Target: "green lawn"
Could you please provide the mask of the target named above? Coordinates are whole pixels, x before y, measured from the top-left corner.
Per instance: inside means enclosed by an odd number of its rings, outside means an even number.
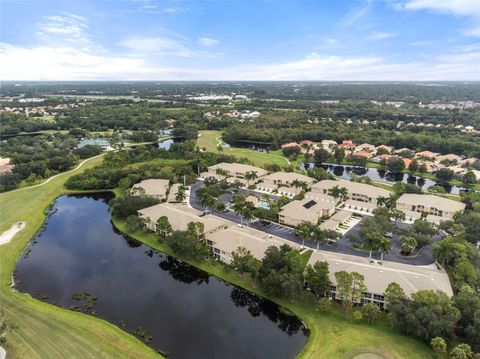
[[[307,326],[310,331],[310,335],[307,343],[298,357],[304,359],[349,359],[355,355],[364,352],[374,352],[382,355],[387,359],[423,359],[434,358],[434,354],[428,345],[418,340],[402,334],[395,330],[390,328],[384,319],[373,325],[367,324],[365,320],[357,322],[350,318],[346,319],[342,310],[338,307],[328,312],[322,312],[316,307],[316,303],[312,295],[305,291],[300,299],[294,302],[269,298],[276,302],[299,317]],[[204,261],[184,259],[183,260],[224,280],[268,298],[255,284],[249,275],[239,276],[238,273],[214,261],[210,263]],[[159,241],[153,233],[146,233],[142,231],[128,232],[124,222],[113,218],[113,223],[121,231],[151,247],[172,256],[176,256],[169,247]],[[302,256],[306,263],[310,254],[307,250]]]
[[[31,298],[27,295],[12,291],[10,287],[11,274],[23,249],[45,220],[44,209],[60,195],[66,192],[63,185],[68,177],[101,163],[102,158],[98,157],[88,162],[79,169],[71,173],[67,173],[55,178],[46,185],[0,194],[0,233],[9,228],[13,222],[22,220],[27,222],[26,228],[15,236],[11,242],[0,247],[0,295],[1,309],[6,315],[10,328],[7,335],[8,342],[6,347],[9,358],[93,358],[160,358],[158,354],[131,335],[104,320],[56,307]]]
[[[281,150],[273,151],[269,153],[264,153],[244,148],[229,148],[227,147],[223,149],[223,153],[236,156],[237,157],[244,157],[251,161],[255,166],[262,166],[266,164],[277,164],[285,168],[289,163],[288,159],[283,156]],[[197,144],[200,148],[205,147],[208,152],[216,152],[218,143],[224,143],[218,138],[222,135],[220,131],[210,130],[206,130],[202,131],[199,131],[200,136],[198,137]]]

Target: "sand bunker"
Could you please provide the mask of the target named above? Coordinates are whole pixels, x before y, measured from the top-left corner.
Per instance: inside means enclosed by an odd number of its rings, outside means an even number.
[[[26,224],[26,222],[22,221],[21,222],[17,222],[12,225],[11,228],[5,231],[1,234],[0,235],[0,245],[6,244],[10,242],[11,240],[15,235],[17,233],[25,228]]]

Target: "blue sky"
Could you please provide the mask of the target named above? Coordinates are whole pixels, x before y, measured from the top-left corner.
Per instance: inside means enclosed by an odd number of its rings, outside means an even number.
[[[37,0],[3,0],[1,12],[0,79],[5,80],[434,80],[480,80],[480,0],[299,1],[230,1],[86,0],[53,1]]]

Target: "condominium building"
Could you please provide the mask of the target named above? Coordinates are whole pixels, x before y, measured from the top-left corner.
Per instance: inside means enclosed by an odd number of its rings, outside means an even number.
[[[396,201],[396,208],[404,212],[407,220],[413,221],[423,216],[428,220],[434,223],[439,223],[442,221],[451,220],[456,213],[463,211],[466,208],[464,203],[433,195],[428,195],[405,193]]]
[[[335,273],[343,271],[350,272],[355,272],[364,276],[364,282],[366,289],[362,294],[358,302],[362,304],[372,302],[383,308],[385,301],[384,293],[390,283],[394,282],[398,283],[408,297],[413,293],[422,290],[441,290],[451,297],[453,293],[447,273],[443,269],[439,269],[433,264],[429,266],[417,266],[401,263],[384,261],[381,265],[364,258],[355,256],[324,251],[314,251],[309,260],[308,264],[312,265],[318,262],[328,262],[329,266],[329,277],[332,284],[328,296],[333,299],[342,299],[337,292]]]
[[[265,170],[254,166],[238,163],[228,163],[224,162],[208,167],[208,171],[201,174],[201,178],[214,177],[216,178],[219,177],[217,170],[220,169],[226,172],[226,177],[233,177],[239,179],[245,179],[246,174],[249,172],[254,172],[258,179],[265,176],[269,173]],[[223,174],[221,177],[224,178]]]
[[[376,207],[377,199],[381,197],[388,198],[391,193],[390,191],[380,188],[362,183],[347,181],[324,180],[312,185],[311,190],[312,193],[327,194],[331,195],[332,189],[337,186],[340,188],[346,188],[348,192],[347,197],[352,205],[356,203],[353,202],[361,202],[372,204]],[[359,203],[360,207],[363,203]]]
[[[132,195],[142,196],[143,195],[156,197],[161,199],[165,199],[166,197],[169,186],[169,180],[163,179],[149,179],[141,181],[133,186],[131,191]]]
[[[279,214],[279,223],[291,226],[296,226],[304,222],[309,222],[316,225],[322,218],[327,218],[334,214],[335,210],[335,202],[332,196],[319,196],[316,198],[307,197],[302,200],[295,200],[283,206]]]

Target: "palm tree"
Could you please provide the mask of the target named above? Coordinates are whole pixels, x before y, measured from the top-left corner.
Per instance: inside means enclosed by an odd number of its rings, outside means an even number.
[[[241,224],[243,224],[243,213],[245,206],[246,208],[245,196],[244,196],[240,194],[232,196],[232,200],[234,204],[233,204],[232,208],[235,214],[241,217]]]
[[[223,152],[223,148],[222,144],[218,144],[216,148],[217,148],[218,153],[219,153]]]
[[[330,194],[335,200],[335,201],[340,197],[341,193],[341,191],[338,185],[333,187],[330,190]]]
[[[327,233],[328,235],[327,231],[323,230],[318,226],[314,228],[313,236],[313,240],[317,243],[317,250],[319,250],[319,247],[320,243],[324,243],[328,240]]]
[[[312,234],[312,225],[308,222],[301,222],[296,228],[296,232],[298,236],[302,239],[302,247],[304,247],[305,238],[306,239],[307,239],[311,238]]]
[[[210,195],[206,195],[201,198],[201,204],[208,210],[209,208],[212,212],[214,208],[216,203],[216,199],[212,196]]]
[[[227,172],[225,169],[220,168],[216,168],[215,171],[216,175],[221,176],[223,176],[225,181],[225,179],[229,176],[228,170]]]
[[[392,245],[392,243],[390,239],[386,238],[382,238],[382,239],[378,244],[378,249],[381,253],[381,258],[380,262],[383,263],[383,259],[384,253],[389,253],[391,249]]]
[[[247,221],[247,226],[248,226],[250,222],[254,217],[253,212],[251,208],[247,206],[245,206],[242,211],[241,213],[242,217],[246,219]]]
[[[175,195],[175,200],[178,202],[183,202],[186,198],[186,188],[184,185],[180,185],[177,190],[177,192]]]
[[[340,196],[343,202],[348,198],[348,189],[344,187],[341,187],[340,190]]]
[[[258,176],[256,172],[254,171],[249,171],[245,173],[245,178],[247,181],[248,185],[250,184],[250,180],[254,180],[258,178]]]
[[[372,251],[378,249],[380,245],[380,243],[384,238],[382,235],[376,232],[371,232],[366,234],[365,238],[364,247],[369,250],[369,259],[372,259]]]
[[[392,209],[391,211],[391,215],[395,222],[395,225],[397,225],[397,221],[400,221],[405,220],[405,214],[403,211],[396,209]]]
[[[172,233],[172,227],[167,216],[163,216],[159,217],[156,223],[156,233],[160,235],[165,238],[168,235]]]
[[[337,232],[337,231],[329,229],[328,229],[323,232],[325,232],[325,236],[327,240],[331,241],[335,241],[340,237],[340,233]]]

